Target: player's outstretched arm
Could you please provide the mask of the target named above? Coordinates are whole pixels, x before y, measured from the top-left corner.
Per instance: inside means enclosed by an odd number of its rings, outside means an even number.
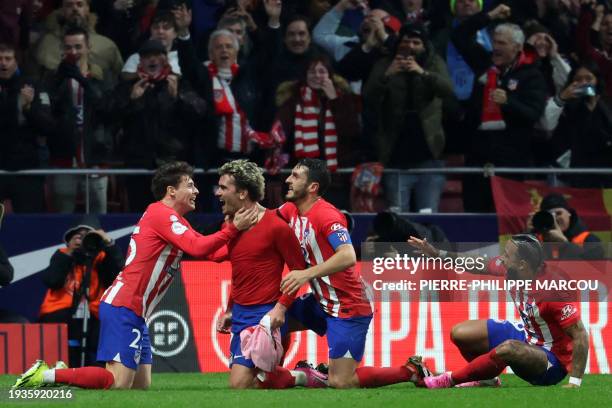
[[[581,320],[564,329],[565,333],[572,339],[573,348],[572,355],[572,368],[570,375],[569,383],[563,386],[567,388],[572,388],[579,387],[585,371],[588,354],[589,346],[588,334]]]
[[[452,258],[454,259],[459,257],[464,258],[473,258],[475,261],[466,264],[475,266],[472,268],[466,268],[467,272],[475,274],[490,274],[487,263],[477,262],[476,258],[464,253],[457,253],[439,249],[435,247],[424,238],[422,239],[412,236],[406,241],[409,245],[418,250],[427,257],[438,258]]]
[[[281,282],[281,292],[291,295],[297,292],[301,286],[310,280],[321,277],[328,276],[354,266],[356,262],[356,254],[352,244],[345,244],[337,247],[335,253],[327,260],[321,264],[316,265],[305,270],[296,270],[292,271],[283,278]]]
[[[222,230],[210,235],[205,236],[198,233],[188,225],[184,225],[175,215],[170,215],[169,218],[158,221],[156,229],[168,243],[194,257],[203,258],[209,256],[222,247],[238,235],[239,230],[248,228],[256,222],[257,218],[256,210],[252,209],[242,209],[236,213],[232,222],[225,224]]]

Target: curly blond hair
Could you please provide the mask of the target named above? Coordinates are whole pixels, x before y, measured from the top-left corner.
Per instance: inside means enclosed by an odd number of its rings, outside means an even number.
[[[231,176],[234,178],[234,182],[238,190],[247,190],[248,193],[251,200],[258,202],[262,200],[264,196],[265,182],[263,175],[263,170],[259,168],[256,164],[247,160],[242,159],[225,163],[219,170],[218,172],[220,176],[225,175]]]

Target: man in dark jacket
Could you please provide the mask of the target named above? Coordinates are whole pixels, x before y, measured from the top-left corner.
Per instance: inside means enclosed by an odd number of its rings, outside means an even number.
[[[140,61],[138,68],[138,78],[119,84],[114,91],[112,105],[113,116],[123,128],[123,136],[120,142],[120,150],[127,167],[153,169],[168,161],[177,160],[191,160],[190,153],[194,134],[197,129],[197,121],[202,118],[206,110],[206,102],[195,93],[184,79],[172,73],[168,60],[166,47],[159,40],[149,40],[142,45],[139,51]],[[150,176],[131,176],[126,179],[130,212],[142,212],[152,200],[152,194],[150,190]]]
[[[489,163],[498,166],[529,166],[531,162],[530,139],[534,125],[544,110],[547,94],[546,82],[535,64],[536,57],[535,52],[522,48],[525,38],[521,29],[513,24],[500,24],[494,31],[492,52],[487,51],[476,39],[476,33],[492,22],[508,18],[511,12],[509,7],[502,4],[487,13],[481,12],[467,19],[457,26],[450,37],[454,45],[473,71],[476,78],[466,119],[469,127],[473,130],[466,155],[466,165],[471,166],[482,166]],[[471,212],[481,212],[494,211],[489,180],[481,176],[464,177],[464,202],[465,210]]]
[[[104,166],[111,159],[112,147],[112,139],[108,130],[104,125],[104,117],[101,109],[105,91],[109,89],[109,83],[104,80],[104,73],[99,66],[91,63],[89,33],[78,26],[66,29],[62,40],[63,58],[54,74],[47,77],[48,88],[51,95],[54,117],[56,121],[53,138],[49,143],[51,165],[60,168],[92,168]],[[89,211],[93,213],[106,213],[108,176],[88,176],[89,187],[85,185],[85,180],[82,176],[58,175],[51,179],[51,198],[53,209],[59,212],[72,213],[75,209],[78,188],[83,192],[89,191]]]
[[[99,331],[98,310],[100,299],[105,289],[110,286],[122,268],[124,261],[120,248],[115,243],[102,229],[94,229],[93,223],[97,228],[97,220],[88,220],[83,223],[68,229],[63,236],[67,247],[57,250],[51,258],[49,266],[42,273],[42,279],[48,289],[40,309],[40,322],[68,323],[69,341],[70,367],[80,366],[82,335],[87,335],[87,354],[86,363],[94,363]],[[87,326],[83,324],[83,319],[87,319]],[[84,327],[88,328],[84,334]]]
[[[370,117],[377,117],[377,131],[375,137],[378,156],[378,161],[391,168],[442,167],[443,163],[439,160],[444,148],[444,132],[441,125],[442,119],[442,99],[453,94],[452,86],[443,60],[435,54],[423,25],[417,23],[405,25],[400,31],[397,45],[394,55],[384,58],[376,63],[363,90],[365,105]],[[437,212],[440,196],[445,180],[440,174],[418,176],[405,174],[386,174],[385,181],[387,195],[391,206],[397,207],[403,212],[425,210]],[[410,205],[412,196],[415,203],[414,208]]]
[[[52,128],[51,106],[49,96],[21,75],[16,58],[14,45],[0,44],[0,131],[1,135],[0,160],[0,169],[7,170],[34,169],[45,166],[48,154],[46,143],[47,132]],[[0,176],[0,199],[11,198],[14,212],[44,212],[44,178],[40,176],[6,176]]]

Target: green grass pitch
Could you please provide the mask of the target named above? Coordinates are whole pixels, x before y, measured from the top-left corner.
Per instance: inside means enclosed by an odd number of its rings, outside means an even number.
[[[285,408],[310,407],[327,408],[354,407],[497,407],[536,408],[545,407],[568,408],[612,407],[612,375],[586,375],[581,389],[563,389],[560,385],[552,387],[533,387],[512,375],[502,376],[503,388],[482,388],[435,390],[417,389],[411,384],[400,384],[377,389],[336,390],[330,389],[249,390],[239,391],[227,389],[228,374],[202,374],[184,373],[180,374],[153,374],[153,384],[149,391],[112,391],[74,390],[73,401],[11,401],[8,397],[8,390],[15,380],[15,376],[0,376],[0,407],[22,406],[27,407],[40,406],[86,408],[144,407],[149,408],[215,407],[232,408],[238,407],[259,408],[281,407]]]

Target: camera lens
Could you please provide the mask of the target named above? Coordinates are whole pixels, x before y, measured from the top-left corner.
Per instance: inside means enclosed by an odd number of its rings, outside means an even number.
[[[552,214],[548,211],[538,211],[533,215],[532,221],[533,229],[538,233],[546,232],[550,230],[554,229],[554,218]]]

